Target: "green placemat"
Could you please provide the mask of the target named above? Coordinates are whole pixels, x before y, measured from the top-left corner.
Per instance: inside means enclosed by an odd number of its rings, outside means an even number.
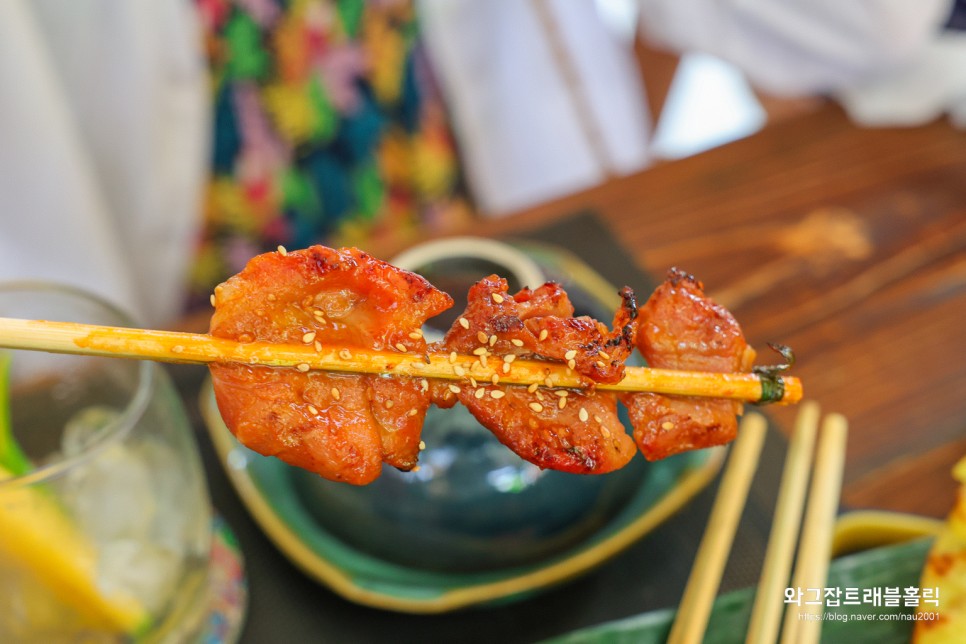
[[[831,644],[844,643],[906,644],[910,639],[914,625],[913,616],[916,609],[907,601],[898,597],[899,589],[918,588],[920,575],[931,543],[929,538],[871,550],[844,557],[833,562],[824,588],[841,590],[857,589],[852,602],[840,598],[818,610],[821,617],[821,642]],[[567,634],[544,644],[664,644],[670,632],[675,614],[673,609],[665,609],[644,614]],[[755,594],[755,588],[743,588],[718,597],[710,617],[704,639],[705,644],[741,644],[745,639]],[[864,597],[866,589],[883,591],[888,588],[896,589],[893,606]],[[793,612],[804,618],[807,609],[792,605]]]

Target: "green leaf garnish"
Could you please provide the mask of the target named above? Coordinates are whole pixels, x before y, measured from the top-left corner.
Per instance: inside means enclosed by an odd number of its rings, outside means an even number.
[[[776,365],[758,366],[753,367],[753,372],[760,377],[762,392],[761,397],[755,404],[762,405],[781,400],[784,396],[784,381],[781,374],[792,366],[795,361],[794,353],[791,348],[785,345],[768,342],[768,346],[781,355],[785,362]]]

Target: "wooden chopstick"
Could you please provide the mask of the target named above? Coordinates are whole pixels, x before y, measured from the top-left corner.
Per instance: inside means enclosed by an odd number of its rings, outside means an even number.
[[[822,422],[814,470],[795,569],[791,587],[807,593],[807,589],[823,589],[827,579],[834,525],[840,497],[848,429],[847,419],[838,414],[829,414]],[[781,639],[782,644],[812,644],[819,641],[822,622],[816,619],[802,619],[800,606],[792,602],[786,609]],[[818,597],[815,604],[805,604],[805,613],[814,615],[821,611],[824,604],[824,597]]]
[[[787,453],[761,576],[752,610],[745,644],[771,644],[776,641],[781,621],[784,591],[790,575],[798,533],[801,524],[806,492],[820,417],[819,405],[810,401],[803,404],[796,419],[792,439]]]
[[[668,644],[697,644],[702,640],[728,555],[747,496],[751,481],[757,468],[761,450],[768,424],[761,415],[752,413],[744,417],[703,536],[674,622],[668,638]]]
[[[460,355],[453,361],[449,354],[370,350],[322,345],[273,344],[260,342],[240,343],[203,334],[103,326],[65,322],[0,318],[0,347],[62,353],[103,356],[180,363],[234,363],[353,373],[388,373],[400,376],[455,380],[471,377],[481,382],[491,382],[495,374],[503,384],[532,385],[584,389],[587,381],[563,364],[536,360],[516,360],[507,367],[499,356]],[[625,378],[619,384],[597,384],[596,389],[722,398],[758,403],[762,397],[762,381],[756,373],[714,373],[627,367]],[[775,403],[797,403],[802,397],[802,385],[798,378],[783,376],[783,396]]]

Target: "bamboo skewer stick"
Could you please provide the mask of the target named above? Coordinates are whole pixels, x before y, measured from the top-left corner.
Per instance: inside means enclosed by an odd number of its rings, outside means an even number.
[[[835,517],[840,497],[848,429],[848,423],[843,415],[831,414],[824,418],[821,428],[814,470],[800,543],[800,548],[791,587],[797,589],[823,589],[827,579]],[[786,644],[813,644],[819,641],[822,623],[817,619],[808,619],[808,614],[816,618],[824,603],[824,596],[813,600],[806,597],[806,601],[817,601],[805,606],[805,620],[796,604],[789,604],[785,613],[781,643]]]
[[[812,401],[803,404],[796,419],[793,436],[787,454],[761,576],[753,606],[745,644],[770,644],[776,641],[781,621],[783,602],[783,592],[790,577],[795,548],[802,517],[806,492],[819,422],[819,406]]]
[[[64,322],[0,318],[0,347],[62,353],[140,359],[178,363],[234,363],[338,372],[380,374],[439,379],[460,380],[469,376],[487,383],[496,374],[501,384],[532,385],[572,388],[587,388],[587,381],[561,363],[533,360],[515,360],[505,372],[501,356],[482,357],[474,355],[458,355],[454,365],[447,353],[420,354],[322,345],[319,351],[312,345],[276,344],[258,342],[240,343],[203,334],[103,326]],[[713,373],[628,367],[623,381],[613,385],[597,384],[595,389],[723,398],[753,402],[762,400],[763,385],[760,376],[750,373]],[[791,404],[802,399],[802,385],[798,378],[782,376],[783,394],[778,403]],[[462,375],[453,368],[461,365]]]
[[[732,546],[737,527],[758,462],[767,427],[766,421],[760,414],[750,414],[743,419],[706,528],[683,596],[668,639],[668,644],[697,644],[702,641],[727,558]]]

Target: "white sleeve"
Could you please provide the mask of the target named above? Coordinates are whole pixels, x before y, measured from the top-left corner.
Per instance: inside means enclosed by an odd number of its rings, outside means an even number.
[[[422,33],[451,116],[467,178],[480,209],[489,214],[502,214],[596,184],[609,174],[623,174],[643,168],[648,160],[648,120],[642,89],[629,47],[623,46],[598,17],[593,1],[551,0],[541,3],[510,0],[424,0],[418,3]]]
[[[8,0],[0,4],[0,242],[0,279],[43,279],[64,282],[91,290],[119,304],[145,323],[161,324],[179,313],[199,212],[207,159],[208,125],[206,70],[193,4],[186,0],[121,3],[105,0],[68,3],[45,0]]]
[[[951,11],[952,0],[640,0],[642,29],[651,40],[677,51],[703,51],[733,63],[745,73],[753,84],[771,93],[788,95],[829,91],[845,87],[916,59],[936,35]]]

